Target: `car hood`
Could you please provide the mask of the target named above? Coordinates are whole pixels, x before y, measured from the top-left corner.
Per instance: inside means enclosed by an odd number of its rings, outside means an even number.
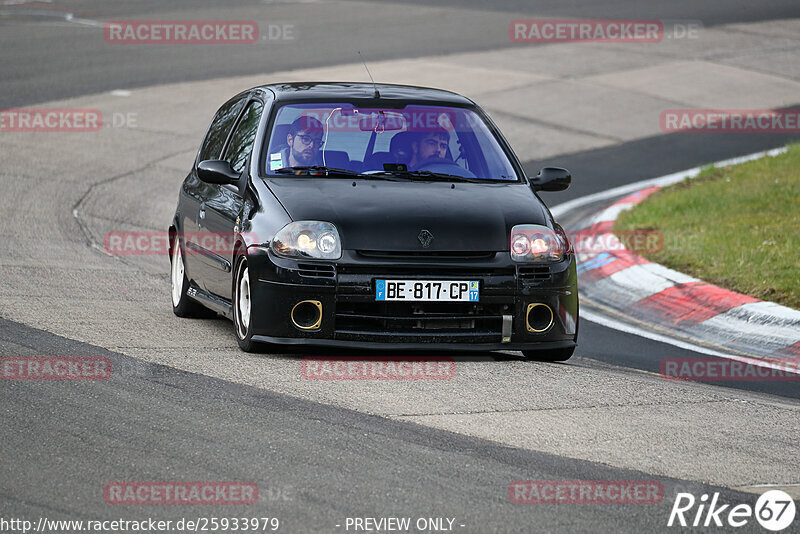
[[[546,213],[542,203],[525,184],[486,184],[438,182],[407,182],[330,178],[279,178],[265,180],[293,220],[318,220],[334,223],[339,231],[344,249],[378,251],[507,251],[511,226],[518,224],[546,224]],[[420,235],[426,229],[432,236],[428,247],[424,249]]]

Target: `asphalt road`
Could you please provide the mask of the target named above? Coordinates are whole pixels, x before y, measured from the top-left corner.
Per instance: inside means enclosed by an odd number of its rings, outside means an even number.
[[[137,1],[60,0],[56,2],[22,2],[7,0],[0,3],[0,26],[4,45],[0,50],[0,109],[95,92],[167,83],[337,64],[358,61],[357,50],[372,61],[491,49],[509,46],[507,28],[511,19],[536,17],[654,19],[682,21],[701,21],[703,26],[800,17],[800,4],[792,0],[772,0],[755,3],[745,0],[721,0],[698,3],[692,0],[669,2],[627,0],[591,2],[549,0],[545,2],[520,0],[492,2],[449,0],[430,2],[349,1],[345,2],[270,0],[226,0],[224,9],[215,0]],[[227,45],[222,47],[153,45],[117,46],[101,42],[102,22],[121,19],[226,20],[255,20],[264,33],[270,25],[292,24],[294,40],[265,39],[261,46]],[[81,22],[63,23],[66,14],[98,24],[94,26]]]
[[[546,531],[588,532],[598,527],[619,532],[657,531],[663,526],[676,491],[707,493],[720,492],[724,502],[754,503],[755,496],[715,487],[502,446],[491,442],[316,403],[135,360],[128,357],[0,320],[0,353],[33,356],[56,351],[63,355],[109,357],[115,372],[103,383],[16,382],[3,385],[1,445],[7,459],[0,467],[0,499],[4,516],[47,519],[156,518],[163,520],[212,515],[197,507],[157,507],[144,513],[134,509],[115,510],[103,502],[103,486],[111,480],[226,480],[258,483],[260,501],[243,513],[235,506],[212,508],[216,516],[278,517],[282,532],[338,532],[348,517],[454,517],[457,532],[530,532],[533,525],[546,525]],[[609,506],[517,505],[507,499],[508,484],[515,480],[640,480],[661,482],[669,498],[660,503]]]
[[[117,371],[108,382],[3,382],[0,391],[4,424],[0,430],[0,508],[4,517],[77,519],[209,516],[205,509],[170,507],[119,510],[102,502],[102,485],[112,480],[240,480],[258,483],[263,497],[244,514],[250,517],[278,516],[285,532],[337,532],[346,517],[382,516],[453,517],[461,532],[602,531],[638,532],[664,530],[673,498],[679,489],[695,493],[720,491],[724,502],[754,503],[757,496],[642,471],[619,468],[611,459],[578,460],[568,445],[556,443],[546,452],[495,443],[490,433],[475,431],[471,437],[424,425],[424,417],[438,415],[438,407],[415,404],[414,390],[363,391],[364,404],[327,397],[321,402],[277,392],[278,387],[212,377],[204,365],[297,366],[297,355],[267,356],[233,364],[208,358],[195,374],[107,350],[126,342],[95,346],[0,318],[0,355],[100,355],[109,357]],[[386,2],[233,2],[191,1],[100,2],[71,1],[24,4],[0,1],[0,109],[118,89],[354,62],[360,49],[370,61],[498,49],[508,46],[507,21],[517,16],[655,18],[703,21],[704,26],[800,17],[798,2],[638,2],[502,2],[452,2],[401,4]],[[577,180],[567,192],[552,195],[552,204],[626,183],[784,144],[788,136],[710,136],[700,142],[690,135],[665,135],[525,163],[526,171],[549,163],[569,167]],[[256,47],[148,46],[116,47],[102,42],[101,29],[88,23],[65,21],[64,12],[92,22],[120,19],[202,19],[257,20],[260,26],[291,23],[302,40],[266,42]],[[612,368],[613,379],[604,389],[609,398],[619,388],[631,397],[664,387],[647,374],[661,358],[692,353],[585,322],[581,326],[581,347],[591,347],[591,359],[579,352],[570,366],[527,367],[526,372],[544,375]],[[509,482],[521,479],[660,480],[667,498],[656,505],[602,506],[513,505],[506,496]],[[792,386],[768,387],[745,385],[741,398],[723,400],[716,387],[679,393],[713,397],[712,402],[780,404],[799,393]],[[490,374],[495,386],[510,381],[520,388],[532,387],[513,357],[488,358],[493,370],[464,357],[467,373]],[[3,217],[41,218],[40,207],[25,200],[17,213],[3,212]],[[115,318],[143,339],[151,336],[138,316]],[[62,225],[70,218],[75,199],[53,199]],[[210,321],[197,327],[233,337],[224,321]],[[26,158],[41,157],[31,150],[16,157],[14,171],[25,177]],[[93,253],[83,244],[66,263],[81,264]],[[464,398],[464,413],[479,412],[478,404],[498,401]],[[27,238],[8,224],[0,233],[11,240]],[[449,392],[419,398],[452,403]],[[241,515],[241,509],[213,508],[215,514]],[[58,153],[53,166],[69,165],[68,154]],[[122,277],[129,282],[145,279],[125,269]],[[192,349],[178,346],[185,358],[191,368]],[[374,399],[399,410],[367,406]],[[77,303],[86,296],[65,289]]]

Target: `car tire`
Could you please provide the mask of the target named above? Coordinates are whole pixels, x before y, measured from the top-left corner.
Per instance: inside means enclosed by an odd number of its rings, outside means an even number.
[[[235,272],[233,292],[233,320],[235,333],[239,347],[246,352],[254,352],[259,345],[252,340],[252,306],[250,286],[251,282],[246,258],[242,257],[237,263]]]
[[[526,360],[533,361],[556,362],[568,361],[575,351],[575,347],[569,347],[567,348],[549,350],[523,350],[522,352]]]
[[[183,254],[179,239],[176,237],[174,242],[170,260],[171,297],[174,314],[179,317],[190,318],[215,317],[216,314],[190,298],[187,294],[189,287],[189,282],[185,273],[185,266],[183,260]]]

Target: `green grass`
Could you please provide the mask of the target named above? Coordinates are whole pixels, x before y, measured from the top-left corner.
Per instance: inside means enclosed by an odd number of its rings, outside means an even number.
[[[787,153],[734,166],[715,169],[706,167],[697,178],[679,183],[656,192],[630,211],[622,213],[615,225],[615,230],[657,230],[663,232],[664,248],[659,253],[645,254],[648,259],[714,284],[761,299],[773,301],[794,308],[800,308],[800,145],[790,145]]]

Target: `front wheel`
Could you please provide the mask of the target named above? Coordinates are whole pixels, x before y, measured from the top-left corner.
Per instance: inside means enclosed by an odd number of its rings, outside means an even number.
[[[238,263],[235,273],[234,284],[234,300],[233,304],[234,318],[234,326],[238,344],[241,349],[247,352],[252,352],[257,348],[257,343],[252,340],[252,309],[250,278],[248,266],[246,259],[242,258]]]
[[[523,350],[522,352],[526,360],[552,362],[561,362],[569,360],[575,350],[575,346],[572,347],[549,350]]]
[[[214,317],[216,314],[205,308],[197,302],[190,299],[187,294],[189,287],[189,283],[185,273],[185,269],[180,242],[176,235],[171,256],[171,296],[174,314],[179,317]]]

